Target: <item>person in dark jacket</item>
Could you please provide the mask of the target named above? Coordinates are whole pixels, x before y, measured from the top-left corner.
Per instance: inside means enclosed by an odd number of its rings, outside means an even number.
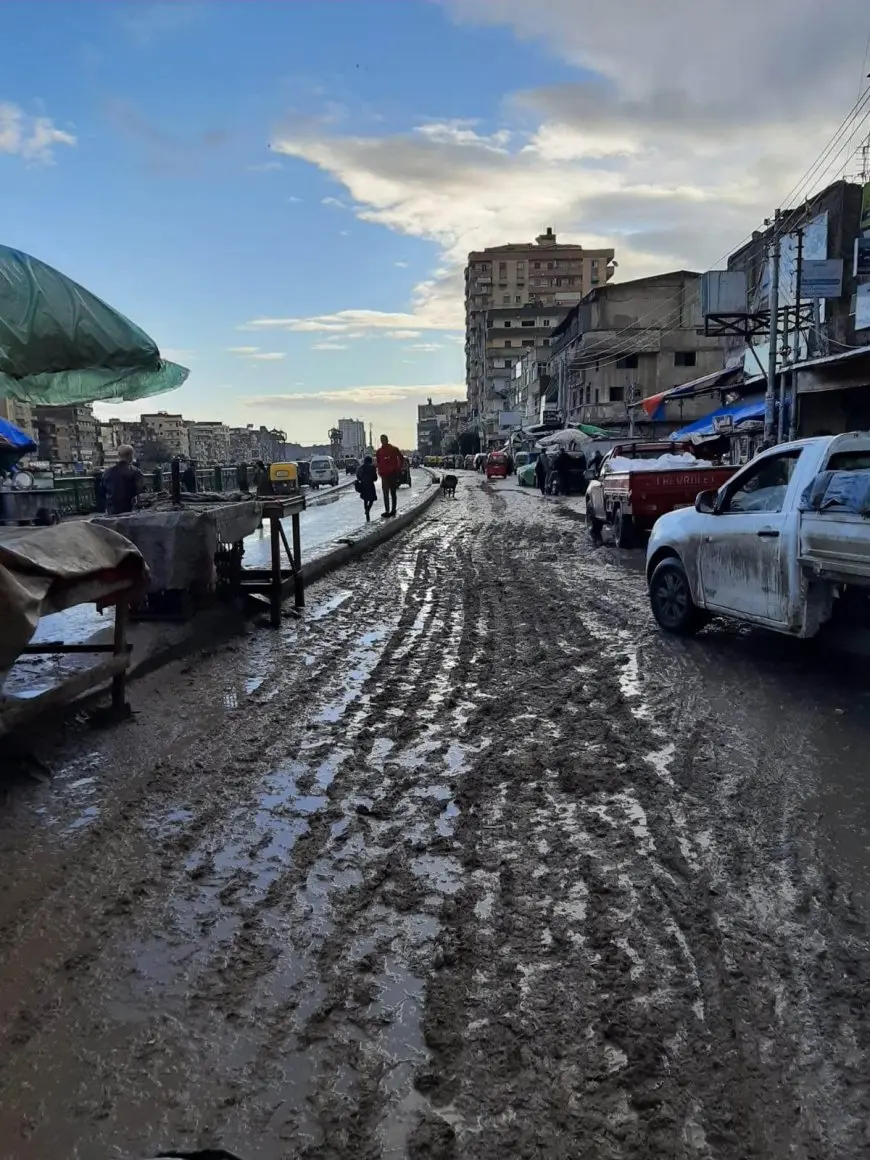
[[[106,501],[106,512],[110,515],[128,514],[134,510],[136,498],[141,494],[145,486],[144,476],[140,470],[133,465],[134,449],[129,445],[121,445],[118,449],[118,462],[104,472],[103,479]]]
[[[542,495],[546,494],[546,487],[548,471],[546,452],[541,452],[535,463],[535,478]]]
[[[181,479],[183,488],[187,493],[194,494],[197,492],[197,479],[195,467],[192,462],[188,462],[182,473]]]
[[[370,523],[370,512],[377,499],[376,483],[378,476],[377,469],[371,455],[366,455],[356,472],[356,489],[363,501],[366,521]]]

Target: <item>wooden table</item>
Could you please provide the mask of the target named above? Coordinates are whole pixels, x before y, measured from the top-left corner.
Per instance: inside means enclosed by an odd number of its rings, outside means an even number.
[[[294,615],[300,615],[305,603],[304,578],[302,562],[300,516],[306,505],[305,496],[300,495],[283,497],[263,497],[262,516],[270,525],[271,564],[269,569],[243,569],[240,583],[243,592],[269,604],[271,625],[277,628],[281,624],[282,605],[292,589],[294,596]],[[288,516],[292,519],[292,548],[288,541],[281,521]],[[287,567],[282,564],[282,546],[286,557]]]

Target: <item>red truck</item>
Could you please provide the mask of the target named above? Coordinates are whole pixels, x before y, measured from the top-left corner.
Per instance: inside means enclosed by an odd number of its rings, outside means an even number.
[[[622,548],[632,547],[640,535],[649,533],[659,516],[678,508],[692,505],[699,492],[717,489],[735,473],[737,467],[732,465],[712,466],[703,462],[692,463],[690,445],[668,442],[629,442],[615,445],[601,463],[598,478],[590,482],[586,495],[586,525],[593,539],[599,540],[604,523],[612,525],[617,545]]]

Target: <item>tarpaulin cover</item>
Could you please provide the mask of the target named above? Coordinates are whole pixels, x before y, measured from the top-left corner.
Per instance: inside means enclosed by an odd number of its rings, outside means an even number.
[[[0,245],[0,394],[35,405],[79,404],[108,399],[131,401],[175,389],[188,378],[188,369],[162,359],[155,343],[145,332],[93,294],[48,265],[20,251]]]
[[[17,451],[21,456],[36,449],[37,446],[32,437],[7,420],[0,418],[0,451],[9,449]]]
[[[730,417],[735,429],[742,422],[764,418],[765,410],[765,401],[763,397],[755,400],[746,400],[742,402],[718,408],[702,418],[669,435],[670,441],[677,441],[687,439],[693,435],[713,435],[716,431],[714,420],[721,417]]]
[[[133,544],[114,532],[85,521],[72,521],[52,527],[0,528],[0,675],[10,667],[33,635],[41,616],[62,610],[86,599],[93,601],[119,588],[141,589],[147,580],[147,570],[144,560]]]
[[[855,470],[851,471],[826,471],[818,474],[810,485],[803,492],[799,506],[801,511],[816,511],[821,512],[833,508],[849,511],[864,516],[870,515],[870,470]]]
[[[216,583],[215,554],[220,544],[236,543],[256,530],[262,515],[262,504],[256,500],[220,505],[212,509],[146,510],[127,515],[96,517],[93,522],[120,534],[136,545],[147,562],[150,572],[149,592],[174,591],[210,591]]]

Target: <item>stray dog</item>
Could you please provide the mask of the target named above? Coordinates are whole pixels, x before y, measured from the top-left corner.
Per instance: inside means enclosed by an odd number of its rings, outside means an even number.
[[[458,477],[452,474],[447,474],[442,478],[441,487],[443,495],[450,498],[455,498],[455,494],[458,481]]]

